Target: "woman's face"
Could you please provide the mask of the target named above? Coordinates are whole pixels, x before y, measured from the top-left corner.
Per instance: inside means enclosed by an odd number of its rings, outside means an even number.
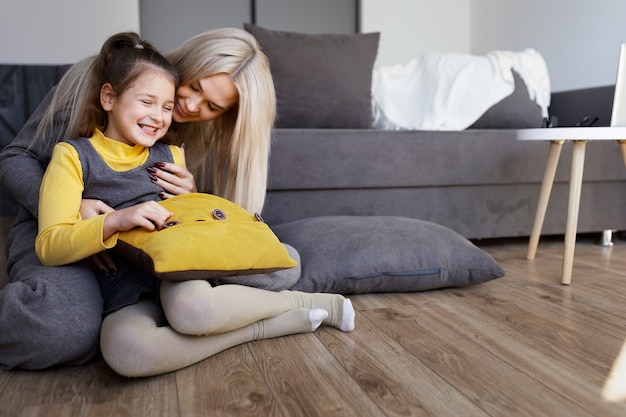
[[[176,92],[176,102],[173,115],[174,121],[178,123],[195,122],[205,122],[216,118],[233,107],[238,102],[239,96],[238,92],[229,74],[224,73],[220,73],[199,80],[192,83],[181,83]]]

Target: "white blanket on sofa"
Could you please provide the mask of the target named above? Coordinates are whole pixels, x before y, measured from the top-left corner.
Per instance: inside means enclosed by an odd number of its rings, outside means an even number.
[[[378,128],[393,129],[438,130],[463,130],[470,126],[480,118],[486,110],[512,93],[515,87],[512,69],[518,73],[527,86],[529,98],[540,106],[545,118],[548,114],[548,107],[550,103],[550,84],[546,64],[541,55],[532,48],[520,52],[504,51],[493,51],[483,56],[455,53],[426,54],[412,60],[405,65],[388,66],[375,68],[373,72],[372,89],[372,98],[375,118],[374,126]]]

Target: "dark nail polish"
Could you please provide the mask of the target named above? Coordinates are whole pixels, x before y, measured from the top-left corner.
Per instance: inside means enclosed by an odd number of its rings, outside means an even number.
[[[163,162],[158,162],[154,164],[156,165],[154,166],[160,167],[158,168],[163,168],[165,167],[165,163]]]
[[[153,182],[155,182],[159,179],[154,175],[150,174],[148,175],[149,177],[152,181]]]
[[[154,174],[157,172],[156,168],[152,167],[148,167],[147,170],[149,173]]]

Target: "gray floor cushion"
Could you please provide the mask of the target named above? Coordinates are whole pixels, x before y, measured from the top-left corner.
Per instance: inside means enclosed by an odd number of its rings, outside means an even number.
[[[312,292],[330,292],[346,294],[385,292],[410,292],[479,284],[505,276],[504,270],[489,254],[449,228],[429,222],[405,217],[370,216],[326,216],[298,220],[272,227],[281,241],[295,247],[300,254],[302,274],[299,280],[291,289]]]

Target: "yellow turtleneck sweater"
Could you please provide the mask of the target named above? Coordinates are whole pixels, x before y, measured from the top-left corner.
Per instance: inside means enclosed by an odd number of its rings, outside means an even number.
[[[60,142],[54,147],[50,163],[45,173],[40,190],[39,205],[39,232],[35,244],[37,254],[44,265],[55,266],[71,263],[88,257],[104,250],[114,247],[117,242],[117,233],[104,241],[102,231],[106,213],[83,221],[79,213],[84,187],[81,163],[76,149],[68,143]],[[106,137],[97,129],[89,140],[99,154],[111,169],[121,172],[130,170],[145,163],[149,155],[149,149],[138,145],[132,146]],[[178,146],[169,145],[176,165],[185,166],[184,154]]]

